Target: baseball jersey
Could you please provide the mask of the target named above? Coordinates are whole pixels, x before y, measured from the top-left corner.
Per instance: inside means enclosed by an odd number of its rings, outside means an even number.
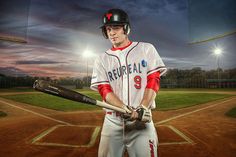
[[[127,105],[135,108],[139,106],[143,96],[147,83],[147,77],[148,75],[158,71],[160,72],[160,76],[167,72],[164,64],[158,53],[153,45],[149,43],[139,42],[132,42],[132,44],[126,48],[122,50],[114,50],[116,51],[110,49],[98,57],[95,61],[94,66],[91,83],[91,89],[98,91],[98,85],[103,84],[109,84],[112,88],[115,95],[119,97],[119,99],[123,101],[123,103]],[[155,100],[150,104],[151,108],[155,108]]]

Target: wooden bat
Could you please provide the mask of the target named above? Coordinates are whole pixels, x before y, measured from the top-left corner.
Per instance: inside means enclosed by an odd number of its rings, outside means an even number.
[[[105,108],[117,111],[122,113],[126,113],[127,112],[123,109],[109,104],[104,102],[99,101],[75,91],[69,89],[56,85],[53,84],[47,81],[41,80],[36,80],[33,85],[33,88],[36,90],[53,95],[60,97],[78,102],[87,103],[85,104],[96,105]]]

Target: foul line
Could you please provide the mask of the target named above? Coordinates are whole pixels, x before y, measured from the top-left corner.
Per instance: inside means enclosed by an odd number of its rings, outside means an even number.
[[[18,109],[31,113],[44,118],[60,123],[61,123],[65,125],[57,125],[45,131],[34,138],[32,140],[32,144],[38,145],[51,146],[74,147],[78,148],[79,147],[92,147],[94,145],[99,134],[100,128],[102,127],[98,126],[82,125],[74,125],[70,123],[55,119],[51,117],[35,112],[31,110],[20,107],[4,101],[0,99],[1,104],[2,103]],[[38,142],[38,141],[52,132],[59,127],[61,127],[62,126],[68,126],[85,127],[95,127],[95,128],[92,134],[90,141],[87,145],[74,145],[66,144],[56,143]]]
[[[28,109],[23,108],[12,104],[4,101],[2,100],[0,100],[0,102],[8,105],[12,107],[14,107],[22,110],[28,112],[39,116],[53,121],[61,123],[67,125],[71,125],[73,124],[69,123],[59,120],[53,118],[39,113],[32,111]]]
[[[205,107],[195,110],[182,114],[169,118],[165,120],[160,121],[154,124],[162,124],[169,121],[182,117],[186,116],[187,115],[201,111],[209,108],[214,107],[218,105],[232,100],[236,98],[232,98],[227,100],[226,100],[222,102],[216,103],[216,104]]]

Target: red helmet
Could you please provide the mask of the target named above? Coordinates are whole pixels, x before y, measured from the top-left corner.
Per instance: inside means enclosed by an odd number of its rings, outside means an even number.
[[[103,26],[101,27],[102,29],[103,34],[106,39],[108,38],[107,32],[106,31],[105,26],[110,25],[123,25],[124,30],[125,34],[129,34],[130,32],[130,26],[128,17],[127,13],[120,9],[111,9],[109,10],[104,14],[103,19]]]

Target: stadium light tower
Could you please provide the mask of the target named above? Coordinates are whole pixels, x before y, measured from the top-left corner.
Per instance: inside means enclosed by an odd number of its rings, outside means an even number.
[[[94,55],[95,54],[90,51],[86,50],[85,52],[84,50],[83,56],[86,60],[86,74],[87,72],[86,79],[86,84],[89,85],[88,80],[88,59],[93,57]]]
[[[221,53],[222,55],[222,50],[219,48],[215,48],[214,53],[216,55],[217,59],[217,66],[218,70],[217,68],[218,72],[218,85],[219,89],[221,85],[220,82],[220,70],[219,72],[220,69],[219,60]]]
[[[217,56],[221,55],[222,51],[220,48],[216,48],[214,51],[215,55]]]

